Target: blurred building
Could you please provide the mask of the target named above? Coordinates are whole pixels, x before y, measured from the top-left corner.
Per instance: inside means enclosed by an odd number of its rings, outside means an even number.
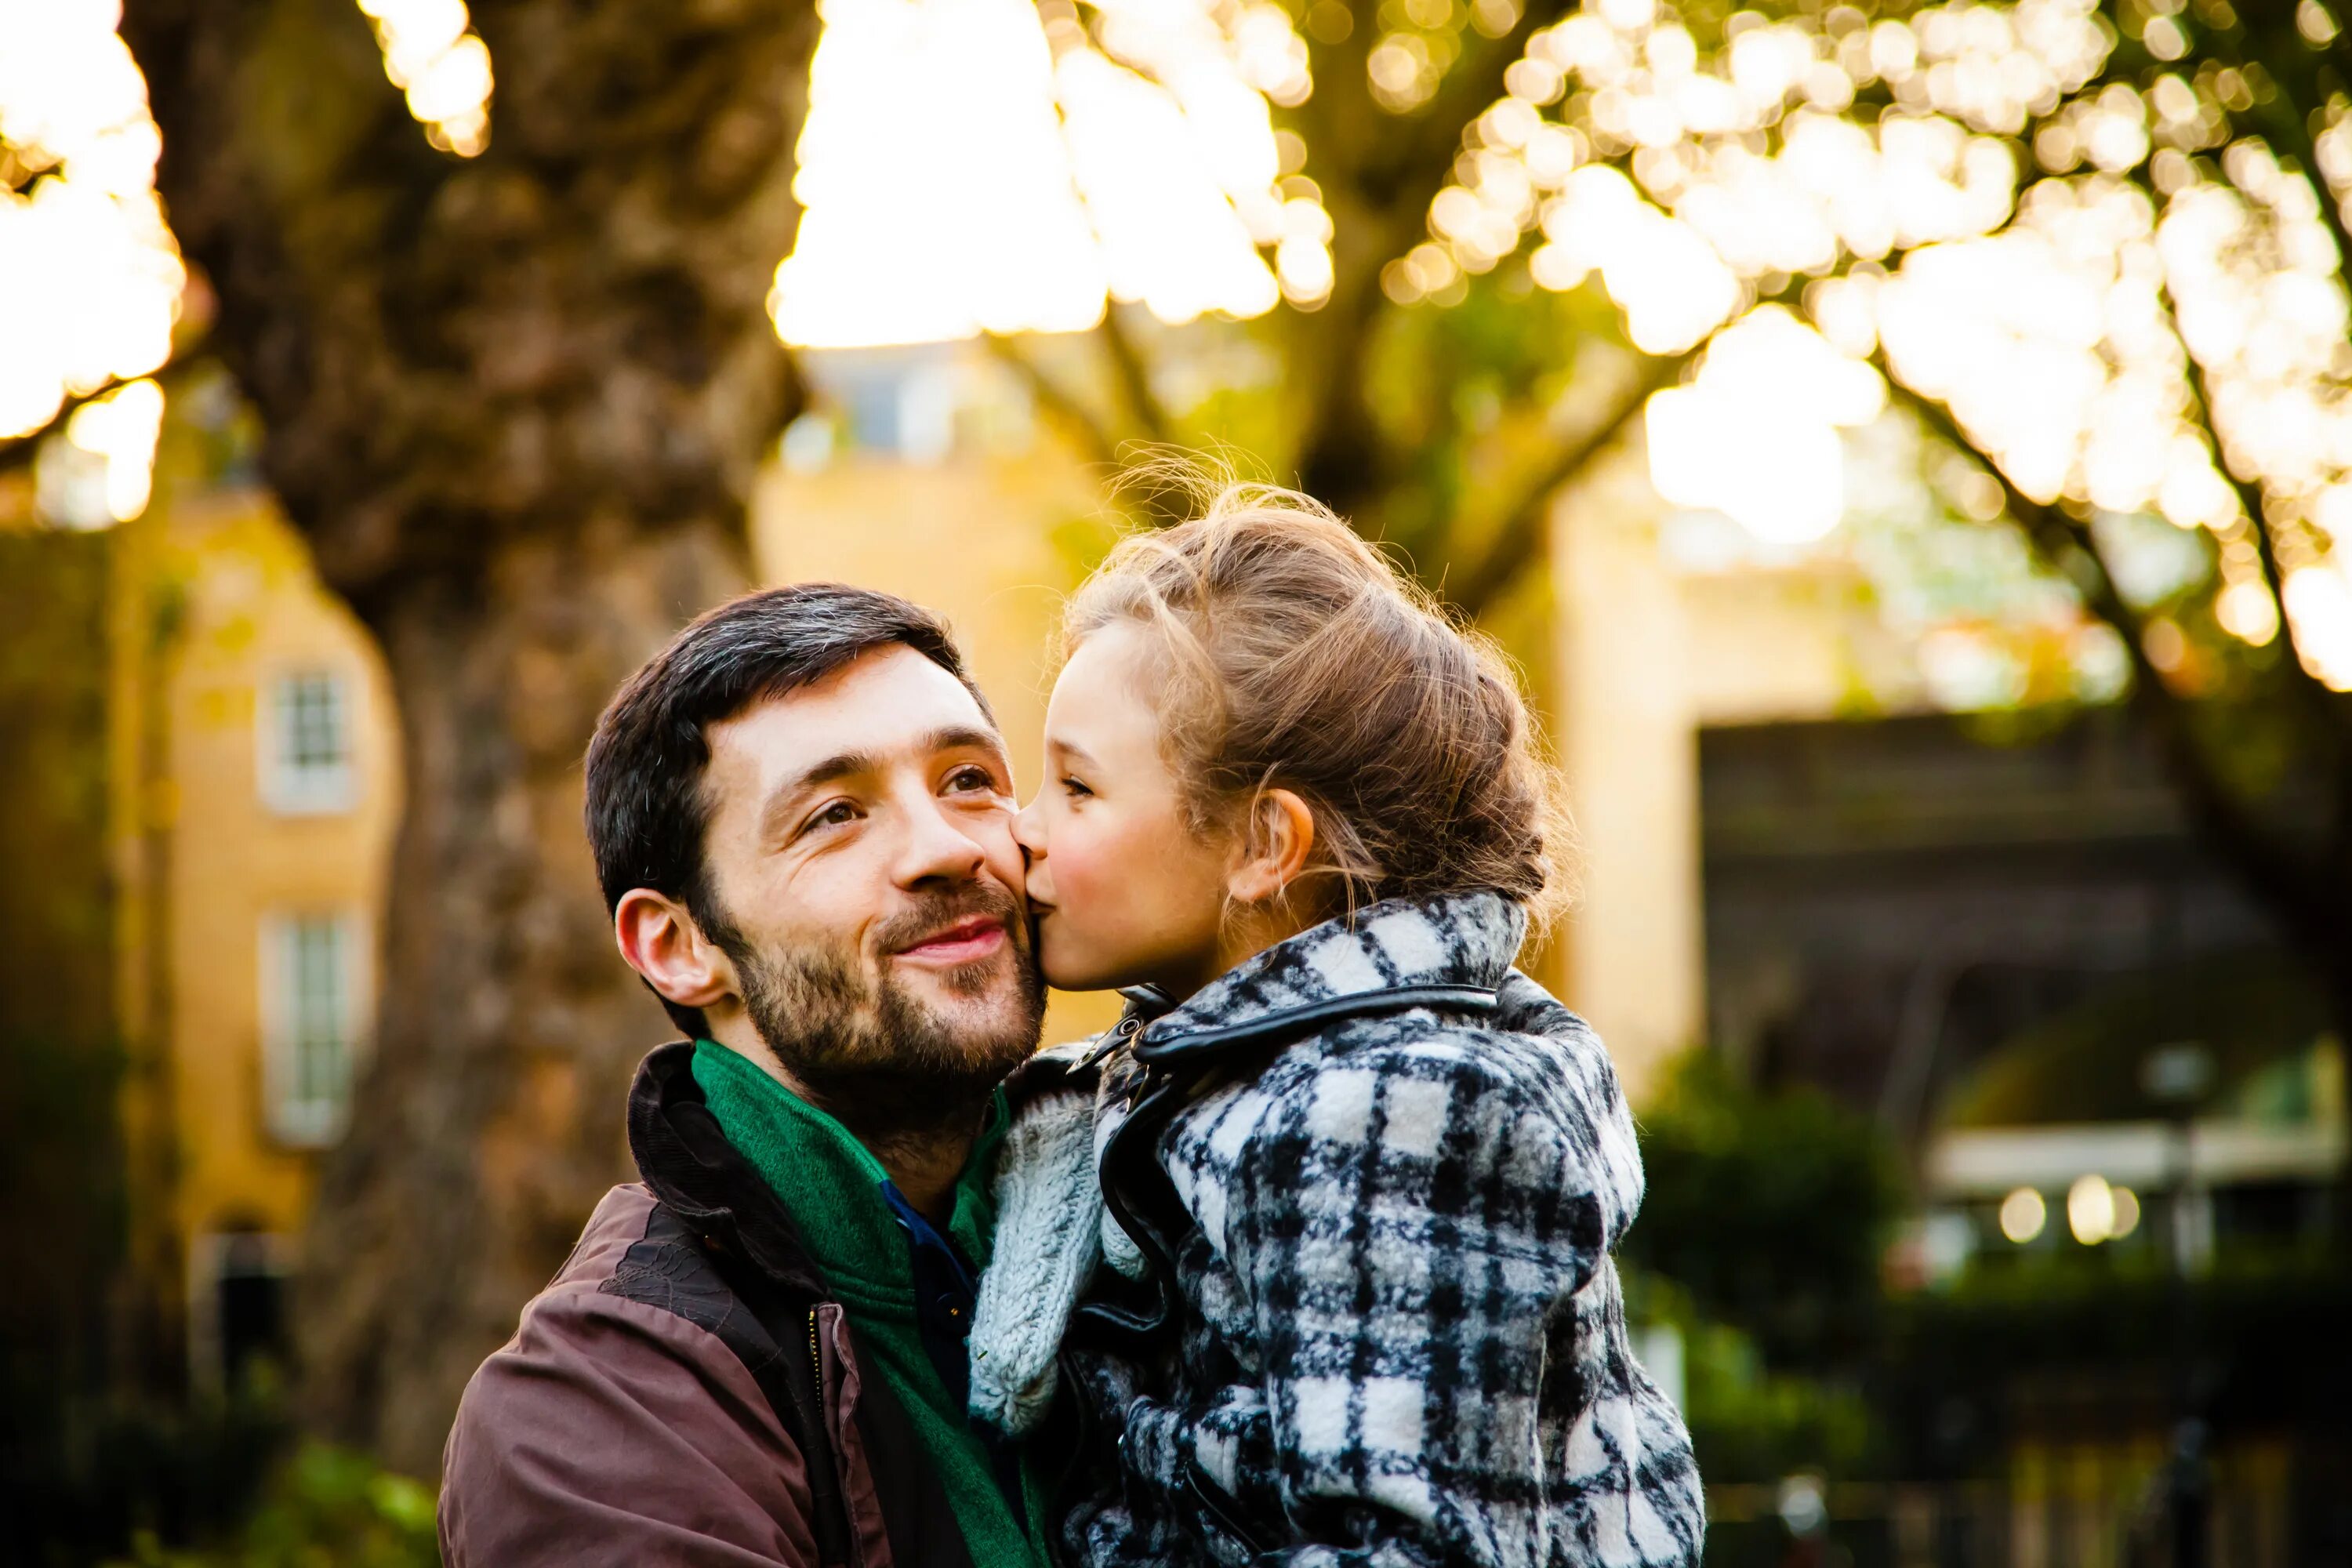
[[[102,532],[12,535],[26,574],[14,586],[57,605],[96,584],[79,635],[58,640],[38,621],[0,625],[18,657],[84,659],[91,700],[72,716],[26,733],[25,779],[87,764],[101,775],[100,829],[42,847],[54,872],[104,889],[102,931],[91,948],[112,958],[103,1027],[88,1042],[120,1063],[122,1211],[140,1361],[184,1362],[197,1386],[217,1386],[251,1353],[276,1349],[284,1330],[281,1283],[302,1221],[319,1152],[340,1136],[373,1016],[375,929],[399,803],[396,723],[384,673],[369,637],[312,577],[305,550],[261,489],[236,474],[213,475],[202,461],[198,429],[176,429],[156,501],[139,521]],[[12,1000],[12,1034],[26,1027]]]

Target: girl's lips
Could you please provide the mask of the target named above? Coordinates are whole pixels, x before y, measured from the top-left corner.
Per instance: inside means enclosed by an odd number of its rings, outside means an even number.
[[[1003,924],[992,917],[977,917],[962,921],[898,952],[896,957],[930,965],[951,966],[970,963],[994,953],[1008,939]]]

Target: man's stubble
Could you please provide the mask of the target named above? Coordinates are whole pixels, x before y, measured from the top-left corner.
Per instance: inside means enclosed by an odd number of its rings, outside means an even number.
[[[1009,892],[977,883],[957,893],[934,895],[877,932],[884,950],[977,914],[1002,920],[1009,942],[1003,952],[941,974],[950,994],[972,999],[1009,986],[1012,994],[990,1019],[971,1028],[939,1015],[890,975],[887,959],[878,984],[868,984],[854,954],[828,949],[762,952],[727,921],[710,933],[738,970],[747,1012],[764,1044],[810,1099],[869,1143],[925,1135],[968,1123],[1003,1078],[1035,1051],[1043,1031],[1044,987],[1019,903]]]

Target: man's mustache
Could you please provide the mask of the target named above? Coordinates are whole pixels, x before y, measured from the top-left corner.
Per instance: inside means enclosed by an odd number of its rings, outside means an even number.
[[[955,891],[927,894],[916,906],[882,922],[876,935],[884,952],[901,952],[961,922],[981,917],[993,919],[1002,925],[1017,951],[1026,952],[1030,945],[1030,927],[1019,897],[999,884],[974,881]]]

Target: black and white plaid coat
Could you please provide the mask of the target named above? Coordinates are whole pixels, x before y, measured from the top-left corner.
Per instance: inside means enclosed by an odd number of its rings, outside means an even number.
[[[1171,1011],[1125,1025],[1131,1036],[1106,1063],[1094,1118],[1097,1152],[1112,1142],[1155,1048],[1254,1033],[1305,1008],[1346,1013],[1349,998],[1427,986],[1492,989],[1490,1011],[1442,1005],[1330,1021],[1234,1070],[1177,1113],[1154,1143],[1181,1210],[1169,1228],[1182,1333],[1126,1351],[1091,1342],[1083,1304],[1063,1357],[1088,1425],[1089,1494],[1057,1524],[1065,1552],[1092,1568],[1201,1563],[1389,1568],[1445,1563],[1614,1568],[1699,1562],[1704,1503],[1684,1422],[1632,1355],[1612,1250],[1633,1217],[1643,1184],[1632,1122],[1603,1046],[1582,1022],[1513,967],[1525,918],[1508,900],[1485,893],[1380,905],[1260,953]],[[1099,1269],[1089,1300],[1124,1288],[1110,1269]]]

